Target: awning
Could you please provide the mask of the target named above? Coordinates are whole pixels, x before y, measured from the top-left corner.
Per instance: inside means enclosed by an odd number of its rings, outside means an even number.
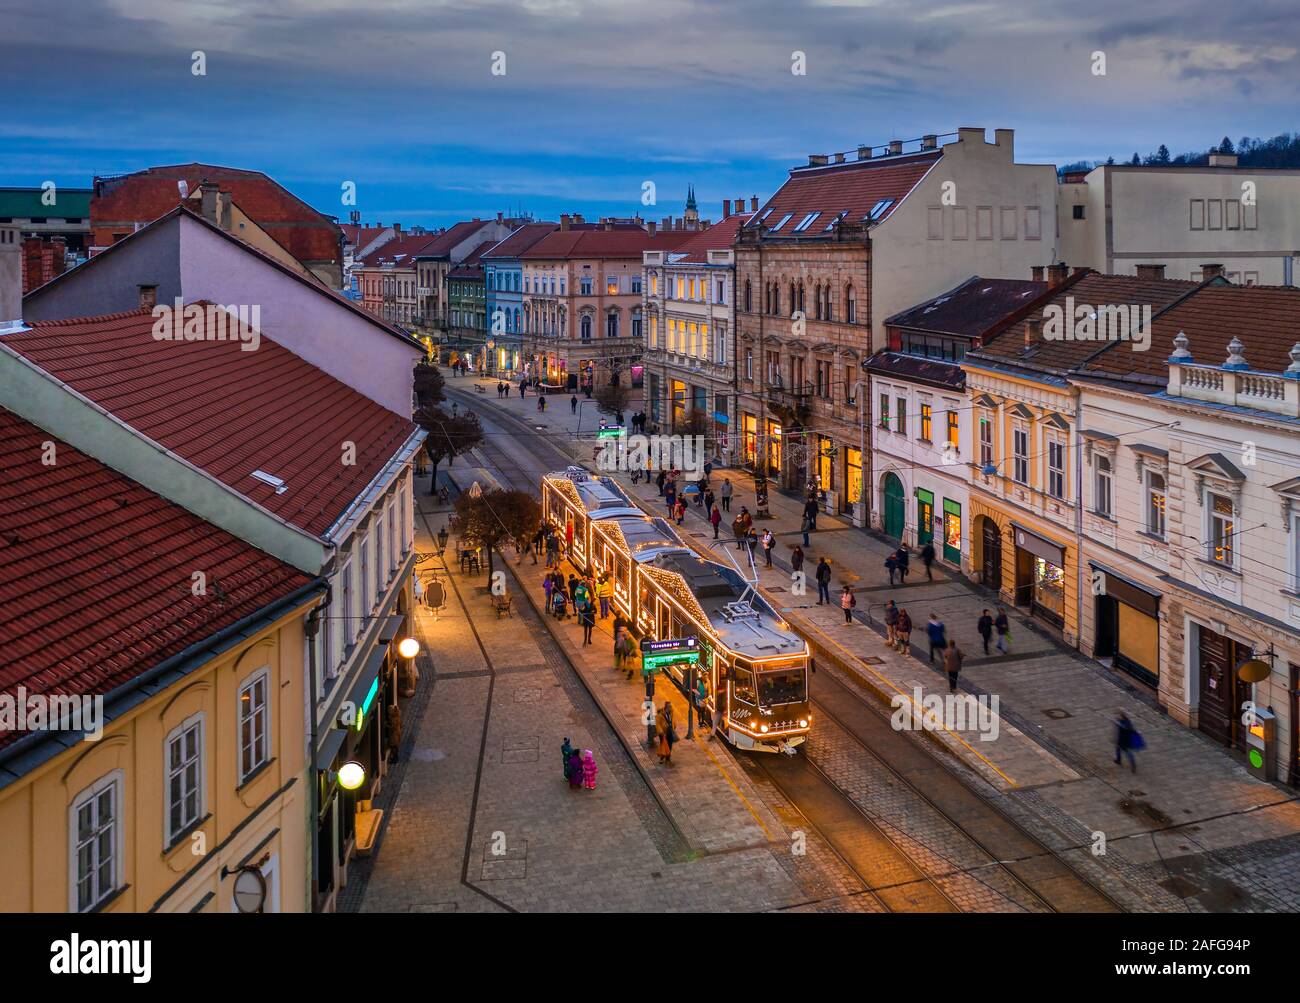
[[[1013,537],[1015,546],[1045,560],[1057,567],[1064,568],[1064,548],[1013,522],[1012,526],[1014,533]]]
[[[316,759],[316,766],[319,771],[327,771],[331,768],[338,753],[342,747],[346,736],[345,730],[338,727],[333,727],[320,738]]]
[[[380,629],[379,640],[381,644],[389,644],[403,632],[407,618],[405,614],[395,614],[387,617]]]
[[[1104,575],[1105,594],[1118,600],[1151,617],[1158,617],[1161,593],[1148,588],[1118,574],[1106,567],[1094,561],[1089,561],[1090,567]]]

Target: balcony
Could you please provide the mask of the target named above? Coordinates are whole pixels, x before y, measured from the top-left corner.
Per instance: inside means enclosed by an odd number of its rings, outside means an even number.
[[[1247,408],[1300,419],[1300,342],[1289,352],[1292,362],[1285,372],[1277,373],[1250,370],[1244,356],[1244,345],[1235,337],[1228,347],[1228,359],[1220,366],[1196,363],[1192,357],[1187,336],[1181,332],[1175,339],[1175,352],[1169,359],[1169,376],[1167,391],[1170,396]]]

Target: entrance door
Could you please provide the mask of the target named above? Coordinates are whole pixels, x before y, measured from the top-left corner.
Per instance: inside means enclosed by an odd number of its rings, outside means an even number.
[[[903,487],[896,475],[887,473],[884,482],[884,531],[887,536],[901,540],[903,533],[905,518],[905,507]]]
[[[1251,687],[1237,679],[1236,667],[1251,655],[1251,648],[1199,625],[1199,666],[1200,696],[1198,724],[1201,730],[1223,744],[1245,749],[1245,729],[1241,727],[1243,705],[1250,697]]]
[[[917,491],[917,531],[916,544],[919,548],[933,542],[933,493],[922,489]]]
[[[1094,658],[1113,657],[1116,653],[1118,626],[1118,601],[1111,596],[1098,594],[1095,601],[1095,625]]]
[[[1001,590],[1002,576],[1002,540],[998,525],[987,517],[982,520],[982,579],[985,586],[997,592]]]

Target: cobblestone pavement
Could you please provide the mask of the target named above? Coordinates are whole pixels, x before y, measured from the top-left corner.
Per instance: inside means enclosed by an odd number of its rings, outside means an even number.
[[[915,643],[908,656],[884,647],[881,608],[889,597],[910,610],[920,639],[928,613],[936,610],[967,653],[961,684],[964,693],[998,696],[1000,733],[996,742],[977,742],[972,735],[939,733],[944,758],[978,790],[1129,908],[1158,910],[1292,909],[1300,891],[1300,806],[1290,789],[1254,779],[1234,755],[1167,717],[1151,698],[1118,674],[1060,645],[1035,624],[1012,610],[1013,653],[984,657],[974,623],[991,598],[970,586],[954,570],[936,565],[932,583],[915,559],[907,586],[890,587],[882,562],[894,546],[835,517],[822,514],[804,565],[809,578],[819,556],[827,555],[835,572],[833,590],[850,583],[860,598],[854,624],[846,627],[837,607],[819,607],[792,594],[788,554],[797,541],[801,501],[773,492],[769,525],[778,538],[775,566],[759,576],[775,602],[820,645],[837,654],[856,684],[876,695],[946,692],[946,682]],[[1123,708],[1147,740],[1136,775],[1112,764],[1112,718]],[[576,421],[567,408],[552,407],[539,419],[532,399],[487,402],[546,425],[550,441],[572,440]],[[714,472],[714,477],[734,480],[733,513],[753,502],[752,480],[742,470]],[[692,505],[682,530],[700,541],[712,536],[700,509]],[[808,750],[819,762],[826,755],[827,730]],[[658,499],[653,484],[631,490],[650,505]],[[586,462],[589,443],[571,447]],[[960,856],[944,860],[961,871]],[[1004,895],[994,881],[987,894]]]

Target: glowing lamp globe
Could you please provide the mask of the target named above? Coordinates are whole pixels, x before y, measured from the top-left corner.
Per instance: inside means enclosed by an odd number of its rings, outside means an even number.
[[[413,638],[408,637],[400,641],[398,647],[398,652],[401,657],[406,658],[413,658],[418,654],[420,649],[418,641]]]
[[[341,766],[338,772],[338,781],[341,787],[349,791],[358,789],[365,782],[365,768],[359,763],[355,761],[349,761]]]

